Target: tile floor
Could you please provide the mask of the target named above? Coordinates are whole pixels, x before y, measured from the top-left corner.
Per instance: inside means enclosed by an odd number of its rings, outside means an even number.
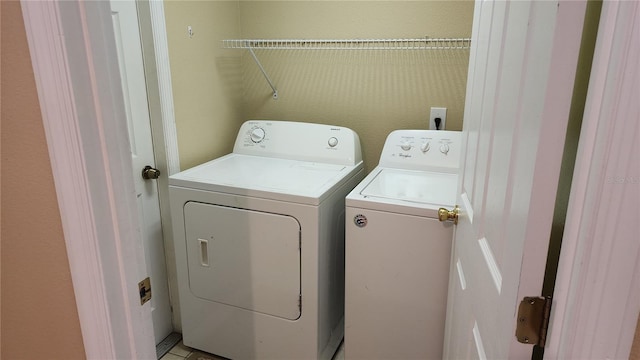
[[[160,360],[183,360],[185,359],[191,354],[192,350],[191,348],[185,346],[181,340],[180,342],[173,347],[168,353],[163,356]]]
[[[184,345],[182,341],[181,341],[173,347],[168,353],[163,356],[160,360],[184,360],[192,353],[192,349]],[[344,342],[341,343],[332,360],[344,360]]]

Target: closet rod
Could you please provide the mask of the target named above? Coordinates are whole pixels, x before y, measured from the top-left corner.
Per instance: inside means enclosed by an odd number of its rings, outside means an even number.
[[[241,39],[223,40],[223,48],[234,49],[250,49],[297,50],[446,50],[469,49],[471,44],[471,38],[416,38],[414,39]]]

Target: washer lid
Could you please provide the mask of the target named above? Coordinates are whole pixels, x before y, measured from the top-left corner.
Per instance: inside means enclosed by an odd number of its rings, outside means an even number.
[[[457,174],[432,172],[416,170],[408,170],[380,167],[376,167],[365,179],[348,194],[345,202],[347,207],[352,207],[426,217],[437,218],[438,207],[453,207],[456,199]]]
[[[361,191],[361,195],[372,197],[400,200],[416,203],[438,205],[449,205],[455,201],[457,182],[457,175],[445,173],[434,173],[422,171],[418,171],[394,169],[382,169],[372,181]]]
[[[170,185],[242,195],[252,196],[310,204],[319,204],[330,189],[346,180],[349,174],[362,167],[362,162],[355,166],[351,166],[311,162],[235,154],[230,154],[184,171],[170,177]]]

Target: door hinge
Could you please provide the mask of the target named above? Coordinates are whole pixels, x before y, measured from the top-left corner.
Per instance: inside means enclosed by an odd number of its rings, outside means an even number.
[[[141,305],[145,304],[146,302],[150,300],[152,295],[151,290],[151,288],[150,277],[148,277],[138,283],[140,297],[140,301]]]
[[[519,306],[518,311],[516,330],[516,338],[521,343],[537,345],[541,347],[545,346],[546,337],[549,323],[550,312],[552,300],[550,296],[546,297],[524,297]]]

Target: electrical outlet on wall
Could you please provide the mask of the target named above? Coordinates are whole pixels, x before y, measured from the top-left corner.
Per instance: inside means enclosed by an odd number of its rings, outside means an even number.
[[[438,107],[431,107],[430,113],[429,124],[429,130],[445,130],[446,117],[446,113],[447,109]],[[437,125],[436,119],[440,119]]]

